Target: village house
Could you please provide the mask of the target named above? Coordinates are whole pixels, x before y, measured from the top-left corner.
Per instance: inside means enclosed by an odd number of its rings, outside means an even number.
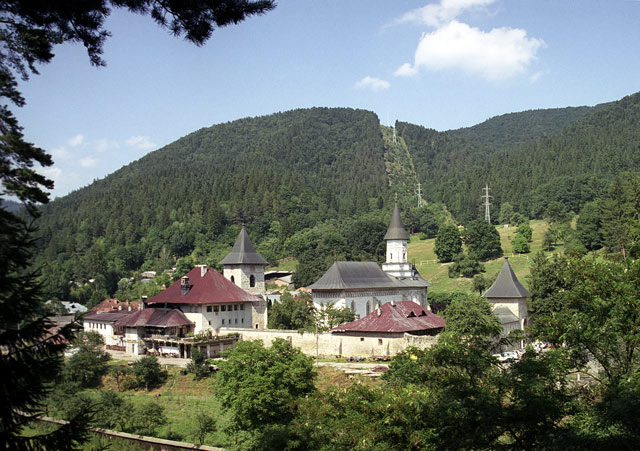
[[[198,347],[208,356],[215,356],[235,341],[236,337],[220,337],[220,329],[226,327],[264,329],[266,325],[266,302],[261,295],[265,292],[264,275],[265,260],[257,253],[243,226],[231,251],[223,260],[225,277],[206,265],[197,266],[159,294],[148,299],[143,299],[141,303],[123,303],[114,299],[108,299],[99,304],[92,313],[84,318],[84,330],[96,330],[103,336],[108,347],[134,354],[148,353],[189,357],[193,348]]]
[[[429,309],[427,289],[432,285],[423,279],[412,264],[408,261],[407,244],[409,237],[401,218],[399,209],[396,203],[388,229],[384,237],[386,244],[386,261],[381,268],[375,262],[335,262],[320,279],[308,287],[311,291],[316,308],[323,308],[331,303],[336,307],[348,307],[359,317],[364,317],[387,302],[396,301],[413,301],[425,309]]]

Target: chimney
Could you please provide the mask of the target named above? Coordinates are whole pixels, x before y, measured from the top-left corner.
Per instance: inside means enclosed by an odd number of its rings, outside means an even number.
[[[207,272],[207,265],[200,265],[201,271],[201,277],[204,277]]]
[[[395,301],[393,300],[391,300],[391,305],[394,306],[395,306]]]
[[[379,306],[377,309],[377,315],[380,316],[381,314],[381,309]]]
[[[185,276],[184,275],[181,279],[181,295],[183,296],[187,294],[189,292],[190,288],[189,281],[189,277]]]

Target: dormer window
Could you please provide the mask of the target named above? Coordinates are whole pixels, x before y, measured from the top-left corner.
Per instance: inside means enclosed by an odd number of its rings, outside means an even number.
[[[190,288],[189,277],[185,276],[184,275],[181,279],[181,295],[183,296],[187,294],[189,292]]]

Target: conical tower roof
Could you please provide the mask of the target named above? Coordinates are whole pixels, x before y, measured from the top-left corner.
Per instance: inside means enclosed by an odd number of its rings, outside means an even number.
[[[530,297],[531,293],[520,283],[511,267],[507,258],[505,258],[505,262],[502,267],[494,284],[482,295],[487,298],[521,298]]]
[[[230,252],[220,263],[221,265],[240,264],[267,265],[268,263],[263,257],[259,255],[252,243],[244,226],[243,226]]]
[[[389,227],[384,237],[384,240],[409,240],[409,236],[402,221],[397,203],[396,202]]]

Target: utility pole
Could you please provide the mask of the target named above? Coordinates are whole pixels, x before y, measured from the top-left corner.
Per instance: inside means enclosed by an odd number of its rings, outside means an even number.
[[[490,213],[490,208],[491,204],[490,200],[494,197],[489,195],[489,188],[487,183],[484,189],[483,187],[483,194],[480,198],[484,199],[485,213],[485,220],[490,223],[491,222]]]
[[[417,188],[418,202],[418,206],[419,208],[422,204],[421,193],[421,185],[418,181]]]

